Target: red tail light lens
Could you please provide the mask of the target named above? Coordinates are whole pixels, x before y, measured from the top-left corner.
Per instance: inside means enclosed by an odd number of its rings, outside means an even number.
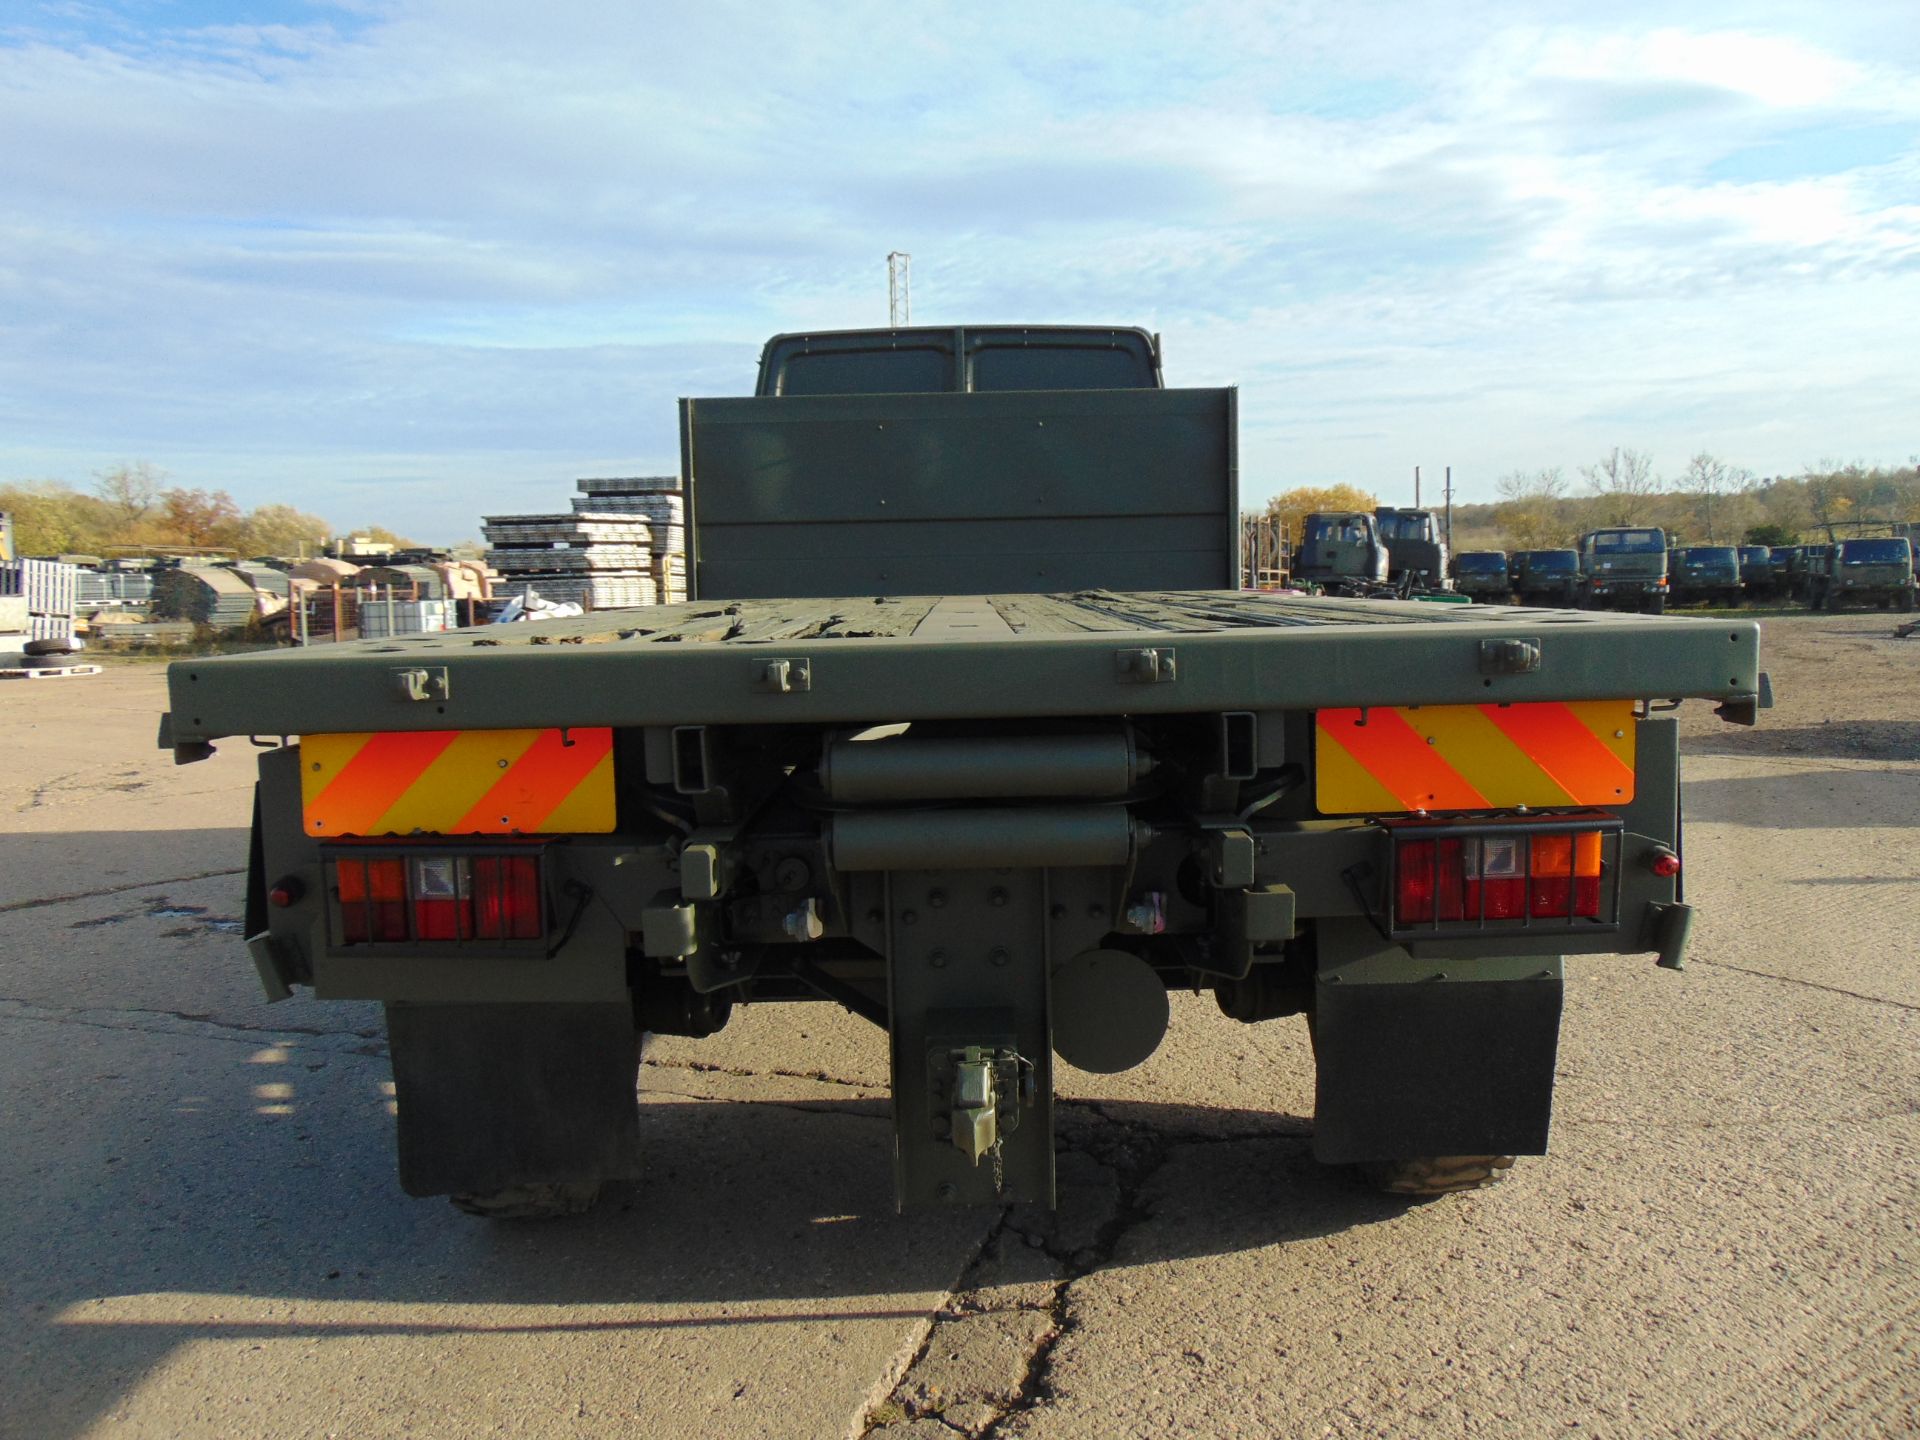
[[[1511,924],[1518,928],[1540,922],[1569,924],[1609,919],[1610,892],[1604,882],[1609,870],[1609,855],[1617,846],[1617,822],[1608,828],[1541,830],[1543,822],[1521,821],[1469,834],[1422,835],[1420,826],[1394,827],[1392,915],[1395,931],[1481,930]]]
[[[537,939],[544,933],[538,865],[534,856],[509,856],[505,857],[477,857],[472,861],[477,931],[485,937],[507,939]]]
[[[337,932],[341,944],[538,940],[545,935],[544,889],[540,855],[529,853],[357,856],[336,854],[328,857],[338,921]]]
[[[404,941],[408,936],[405,896],[405,864],[400,859],[372,859],[337,862],[336,868],[336,890],[341,906],[343,940],[348,944],[375,941]]]

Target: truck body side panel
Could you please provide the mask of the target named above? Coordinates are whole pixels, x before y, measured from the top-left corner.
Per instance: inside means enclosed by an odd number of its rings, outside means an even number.
[[[682,462],[691,504],[693,594],[704,600],[785,597],[1223,588],[1238,584],[1235,391],[1212,389],[700,399],[682,400]]]

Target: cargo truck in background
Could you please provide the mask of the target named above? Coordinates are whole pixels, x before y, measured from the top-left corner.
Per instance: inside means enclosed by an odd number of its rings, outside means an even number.
[[[895,1199],[902,1208],[1053,1200],[1055,1067],[1110,1074],[1142,1063],[1162,1041],[1172,992],[1210,992],[1228,1017],[1251,1024],[1304,1015],[1316,1073],[1314,1153],[1401,1192],[1427,1196],[1486,1183],[1547,1144],[1566,954],[1648,954],[1677,969],[1686,946],[1674,700],[1698,697],[1746,725],[1766,701],[1754,624],[1239,592],[1235,391],[1163,388],[1157,338],[1125,328],[983,327],[781,335],[765,346],[755,395],[680,402],[693,601],[559,621],[175,663],[160,738],[184,764],[229,736],[263,742],[245,904],[247,945],[268,995],[383,1002],[390,1039],[401,1185],[490,1216],[566,1213],[652,1163],[635,1081],[645,1035],[710,1036],[740,1003],[834,1003],[886,1031],[893,1098]]]
[[[1587,608],[1603,610],[1633,610],[1656,614],[1664,612],[1669,598],[1668,541],[1664,531],[1654,527],[1615,527],[1593,530],[1578,537],[1582,602]]]
[[[1740,606],[1744,597],[1741,553],[1735,546],[1682,546],[1671,551],[1668,558],[1670,602],[1675,605],[1698,603]]]
[[[1300,541],[1295,553],[1292,577],[1295,582],[1334,594],[1368,595],[1386,590],[1390,568],[1390,556],[1375,516],[1361,511],[1345,512],[1312,512],[1302,517]]]
[[[1452,563],[1452,582],[1455,590],[1473,600],[1488,603],[1505,603],[1511,598],[1512,588],[1508,557],[1503,551],[1467,551],[1454,556]]]
[[[1825,566],[1814,576],[1810,598],[1811,609],[1838,609],[1847,604],[1870,605],[1907,612],[1915,610],[1916,586],[1913,543],[1908,537],[1851,538],[1837,542]]]
[[[1439,519],[1432,511],[1414,508],[1377,507],[1374,512],[1380,532],[1389,552],[1389,582],[1400,586],[1407,591],[1445,592],[1452,588],[1447,544],[1443,538]]]
[[[1512,586],[1517,604],[1528,606],[1577,608],[1582,600],[1579,551],[1572,549],[1555,548],[1520,551],[1515,554],[1512,565]]]

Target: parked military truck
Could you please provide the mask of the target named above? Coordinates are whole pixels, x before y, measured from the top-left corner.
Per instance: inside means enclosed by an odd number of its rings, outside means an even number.
[[[1770,561],[1776,592],[1793,599],[1806,599],[1806,545],[1770,546]]]
[[[1511,590],[1508,557],[1503,551],[1466,551],[1454,557],[1452,563],[1453,588],[1475,601],[1488,603],[1509,601]]]
[[[1444,591],[1450,588],[1448,548],[1443,537],[1439,520],[1432,511],[1412,508],[1377,507],[1374,513],[1378,527],[1389,553],[1389,582],[1410,593],[1414,590]]]
[[[1837,543],[1827,565],[1812,578],[1811,606],[1815,609],[1838,609],[1847,604],[1874,605],[1906,612],[1915,609],[1915,576],[1912,543],[1905,537],[1851,538]]]
[[[1669,557],[1670,600],[1675,605],[1693,603],[1738,606],[1744,597],[1740,550],[1730,546],[1685,546],[1672,551]]]
[[[1755,599],[1771,598],[1778,593],[1772,550],[1766,545],[1745,545],[1740,548],[1740,580],[1746,596]]]
[[[1389,551],[1373,515],[1357,512],[1313,512],[1303,517],[1300,543],[1295,555],[1293,580],[1326,591],[1362,595],[1381,591],[1387,586],[1390,567]]]
[[[1567,548],[1520,551],[1515,555],[1512,570],[1512,585],[1516,602],[1521,605],[1577,608],[1584,597],[1581,583],[1579,551]]]
[[[1052,1200],[1055,1063],[1106,1074],[1141,1063],[1163,1039],[1172,991],[1209,991],[1235,1020],[1307,1016],[1316,1065],[1315,1154],[1423,1195],[1485,1183],[1547,1143],[1566,954],[1651,952],[1676,969],[1686,948],[1674,697],[1702,697],[1742,724],[1765,702],[1754,625],[1506,610],[1237,592],[1234,391],[1161,389],[1157,344],[1144,331],[992,328],[779,336],[765,347],[756,397],[683,400],[679,417],[692,546],[691,602],[554,621],[175,663],[160,741],[189,763],[229,736],[263,743],[246,888],[246,942],[268,995],[383,1002],[391,1051],[401,1185],[490,1216],[567,1212],[643,1162],[635,1046],[648,1033],[705,1037],[740,1003],[835,1002],[889,1035],[897,1202],[904,1207]]]
[[[1583,603],[1589,608],[1607,610],[1636,610],[1657,614],[1665,610],[1669,593],[1667,538],[1664,531],[1651,527],[1610,527],[1583,533],[1578,542]]]

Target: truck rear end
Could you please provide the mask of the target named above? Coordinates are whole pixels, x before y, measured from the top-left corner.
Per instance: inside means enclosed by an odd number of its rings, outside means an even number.
[[[1171,990],[1209,990],[1235,1020],[1307,1016],[1318,1070],[1315,1153],[1420,1194],[1484,1183],[1547,1143],[1566,953],[1649,953],[1678,968],[1686,941],[1673,697],[1703,697],[1746,724],[1763,701],[1755,626],[1386,602],[1236,593],[1230,582],[1159,586],[1153,578],[1236,570],[1230,395],[1140,388],[1131,410],[1104,393],[785,396],[682,407],[702,598],[682,606],[174,665],[163,742],[190,761],[226,736],[278,737],[262,756],[246,907],[248,944],[268,993],[383,1001],[389,1021],[402,1186],[491,1215],[563,1212],[650,1162],[634,1087],[645,1034],[712,1035],[739,1003],[835,1003],[887,1031],[894,1101],[896,1198],[903,1208],[1052,1199],[1054,1063],[1110,1074],[1142,1063],[1166,1033]],[[1222,506],[1219,544],[1154,548],[1140,538],[1213,507]],[[1088,555],[1150,582],[1131,591],[1047,583]],[[919,591],[944,565],[982,578],[973,591]],[[1023,548],[1015,516],[1045,517]]]

